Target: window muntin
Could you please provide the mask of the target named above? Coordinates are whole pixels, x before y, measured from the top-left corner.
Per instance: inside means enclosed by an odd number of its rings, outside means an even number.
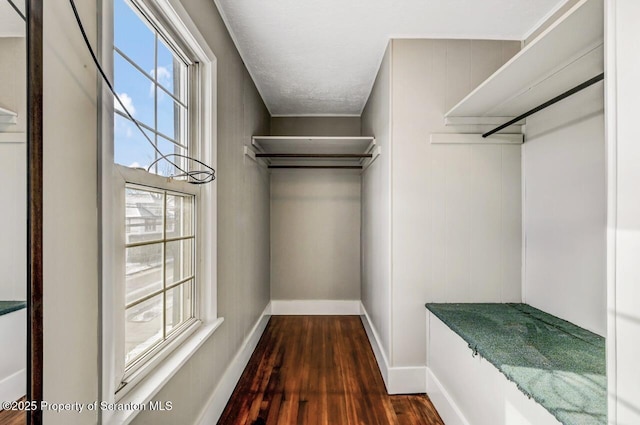
[[[132,367],[184,325],[192,323],[195,319],[195,253],[196,245],[195,222],[195,195],[127,184],[125,190],[125,227],[126,243],[125,247],[126,267],[125,292],[125,363],[127,368]]]
[[[160,32],[144,14],[133,4],[125,0],[114,0],[114,80],[115,90],[135,120],[145,131],[149,138],[163,155],[172,154],[187,155],[191,149],[189,141],[190,100],[189,95],[189,67],[195,66],[180,52],[164,33]],[[115,106],[114,151],[114,159],[116,163],[130,167],[147,169],[152,164],[149,171],[156,174],[165,175],[179,174],[174,166],[163,160],[156,162],[161,155],[152,147],[116,101]],[[168,157],[172,161],[182,167],[184,160],[180,157]]]

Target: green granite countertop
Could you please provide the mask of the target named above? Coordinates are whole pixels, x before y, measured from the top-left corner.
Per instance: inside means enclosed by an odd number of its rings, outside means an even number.
[[[0,301],[0,316],[16,311],[26,308],[26,302],[24,301]]]

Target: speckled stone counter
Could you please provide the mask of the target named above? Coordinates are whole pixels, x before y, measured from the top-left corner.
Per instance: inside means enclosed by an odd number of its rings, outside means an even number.
[[[427,309],[467,342],[474,355],[478,354],[490,362],[508,379],[514,382],[525,395],[534,399],[565,425],[603,425],[607,423],[607,406],[605,344],[605,338],[525,304],[471,304],[426,304]]]

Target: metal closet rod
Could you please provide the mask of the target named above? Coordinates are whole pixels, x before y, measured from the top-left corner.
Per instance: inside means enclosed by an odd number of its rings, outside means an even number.
[[[362,169],[362,166],[332,166],[328,165],[324,166],[320,165],[271,165],[267,168],[274,169]]]
[[[8,2],[10,5],[22,19],[22,20],[26,21],[26,17],[22,12],[16,5],[12,0],[8,0]]]
[[[297,154],[275,153],[256,153],[255,156],[257,157],[274,158],[372,158],[373,154],[308,154]]]
[[[532,109],[488,132],[481,135],[485,138],[509,126],[558,102],[604,79],[604,73],[602,73],[595,77],[594,77],[575,87]]]

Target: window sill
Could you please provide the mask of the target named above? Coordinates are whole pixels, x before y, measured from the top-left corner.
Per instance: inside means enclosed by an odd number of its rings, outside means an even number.
[[[122,425],[129,424],[143,408],[149,411],[149,402],[211,336],[220,326],[225,318],[219,318],[211,323],[203,325],[197,330],[182,344],[177,348],[148,375],[125,395],[115,403],[114,408],[102,410],[103,424]],[[128,410],[118,410],[124,407],[129,407]]]

